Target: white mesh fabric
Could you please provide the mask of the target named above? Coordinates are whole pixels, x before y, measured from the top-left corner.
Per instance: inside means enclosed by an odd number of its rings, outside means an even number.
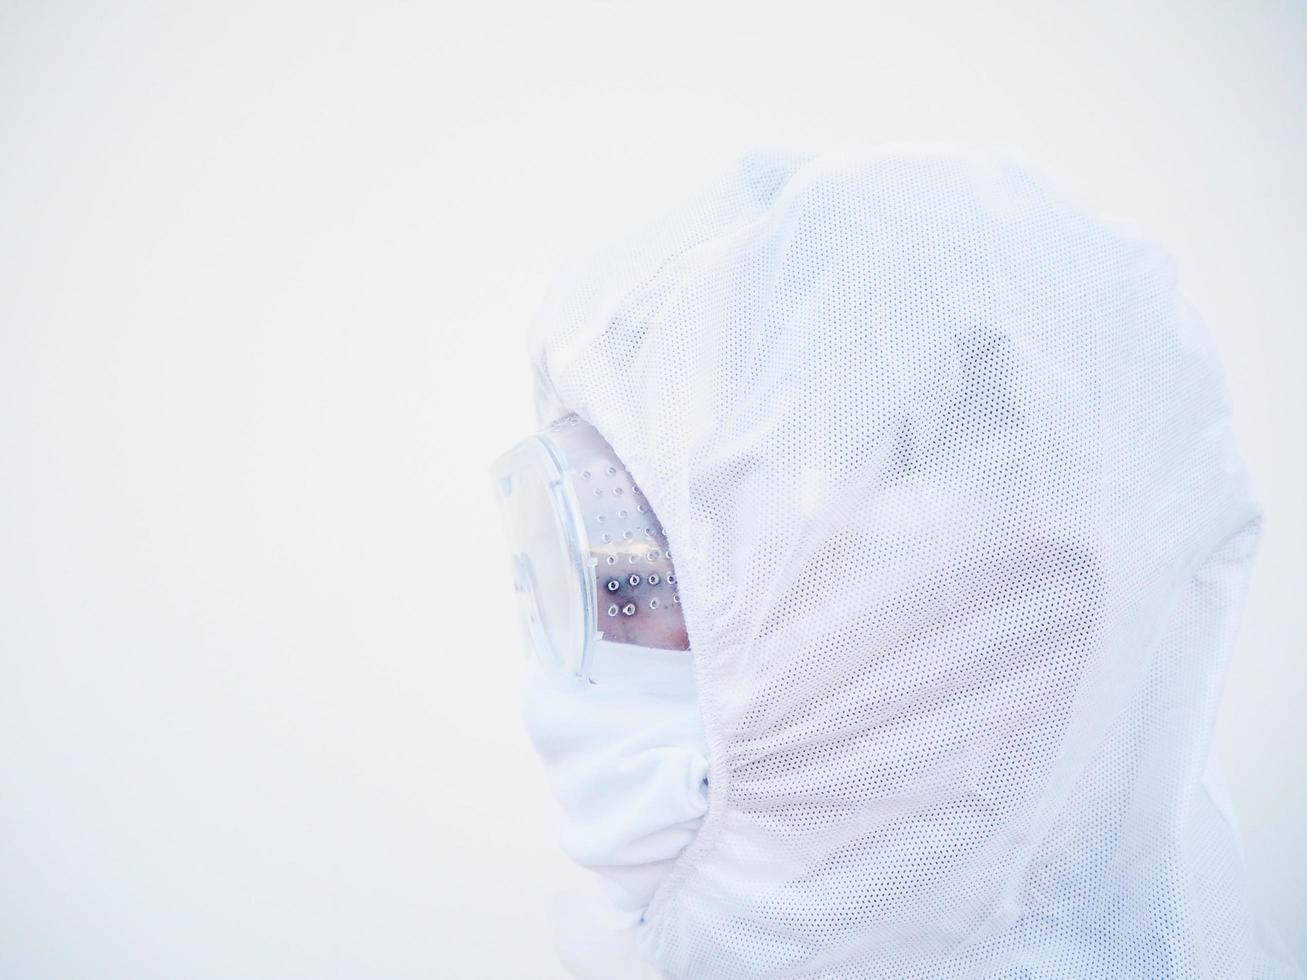
[[[891,146],[875,152],[811,157],[756,155],[638,234],[574,270],[546,306],[535,337],[534,358],[547,400],[593,421],[626,463],[664,525],[678,573],[710,756],[710,805],[702,829],[656,894],[641,928],[646,955],[673,977],[1229,977],[1298,975],[1251,917],[1234,834],[1204,788],[1209,731],[1259,529],[1259,511],[1233,441],[1219,368],[1203,327],[1178,293],[1173,265],[1161,252],[1077,211],[1016,166],[979,152]]]

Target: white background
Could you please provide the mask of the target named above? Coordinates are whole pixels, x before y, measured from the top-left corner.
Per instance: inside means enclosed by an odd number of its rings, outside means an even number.
[[[553,978],[548,896],[576,880],[554,845],[552,807],[516,718],[518,636],[485,465],[532,424],[523,332],[560,260],[661,206],[754,145],[824,146],[939,137],[1013,144],[1092,208],[1127,217],[1172,251],[1226,358],[1243,446],[1261,485],[1270,523],[1217,733],[1261,911],[1307,961],[1307,648],[1304,638],[1304,267],[1307,245],[1307,5],[1300,3],[765,4],[286,5],[2,2],[0,32],[0,977],[34,978]]]

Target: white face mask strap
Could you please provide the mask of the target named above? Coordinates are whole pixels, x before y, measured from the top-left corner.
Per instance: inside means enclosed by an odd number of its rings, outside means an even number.
[[[634,645],[599,640],[593,646],[589,663],[589,682],[606,688],[612,686],[640,690],[671,697],[693,698],[695,689],[693,657],[689,651],[654,650]]]

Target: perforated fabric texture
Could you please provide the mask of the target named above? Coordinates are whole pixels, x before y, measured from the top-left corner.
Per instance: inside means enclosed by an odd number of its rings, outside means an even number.
[[[1260,528],[1259,510],[1234,442],[1218,363],[1204,328],[1178,291],[1174,265],[1160,250],[1074,208],[1021,168],[983,151],[893,145],[864,153],[811,156],[756,154],[636,234],[571,269],[541,315],[533,347],[545,416],[575,410],[604,434],[647,495],[675,553],[709,753],[710,801],[705,823],[646,909],[640,947],[668,975],[681,978],[1276,977],[1301,975],[1252,915],[1235,835],[1204,787],[1211,725]]]

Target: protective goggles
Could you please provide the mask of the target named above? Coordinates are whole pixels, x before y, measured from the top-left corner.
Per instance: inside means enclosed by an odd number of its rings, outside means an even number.
[[[497,459],[491,469],[510,548],[514,586],[529,646],[545,665],[596,682],[633,659],[689,649],[674,568],[663,531],[650,505],[610,446],[595,428],[575,415],[567,415]]]

